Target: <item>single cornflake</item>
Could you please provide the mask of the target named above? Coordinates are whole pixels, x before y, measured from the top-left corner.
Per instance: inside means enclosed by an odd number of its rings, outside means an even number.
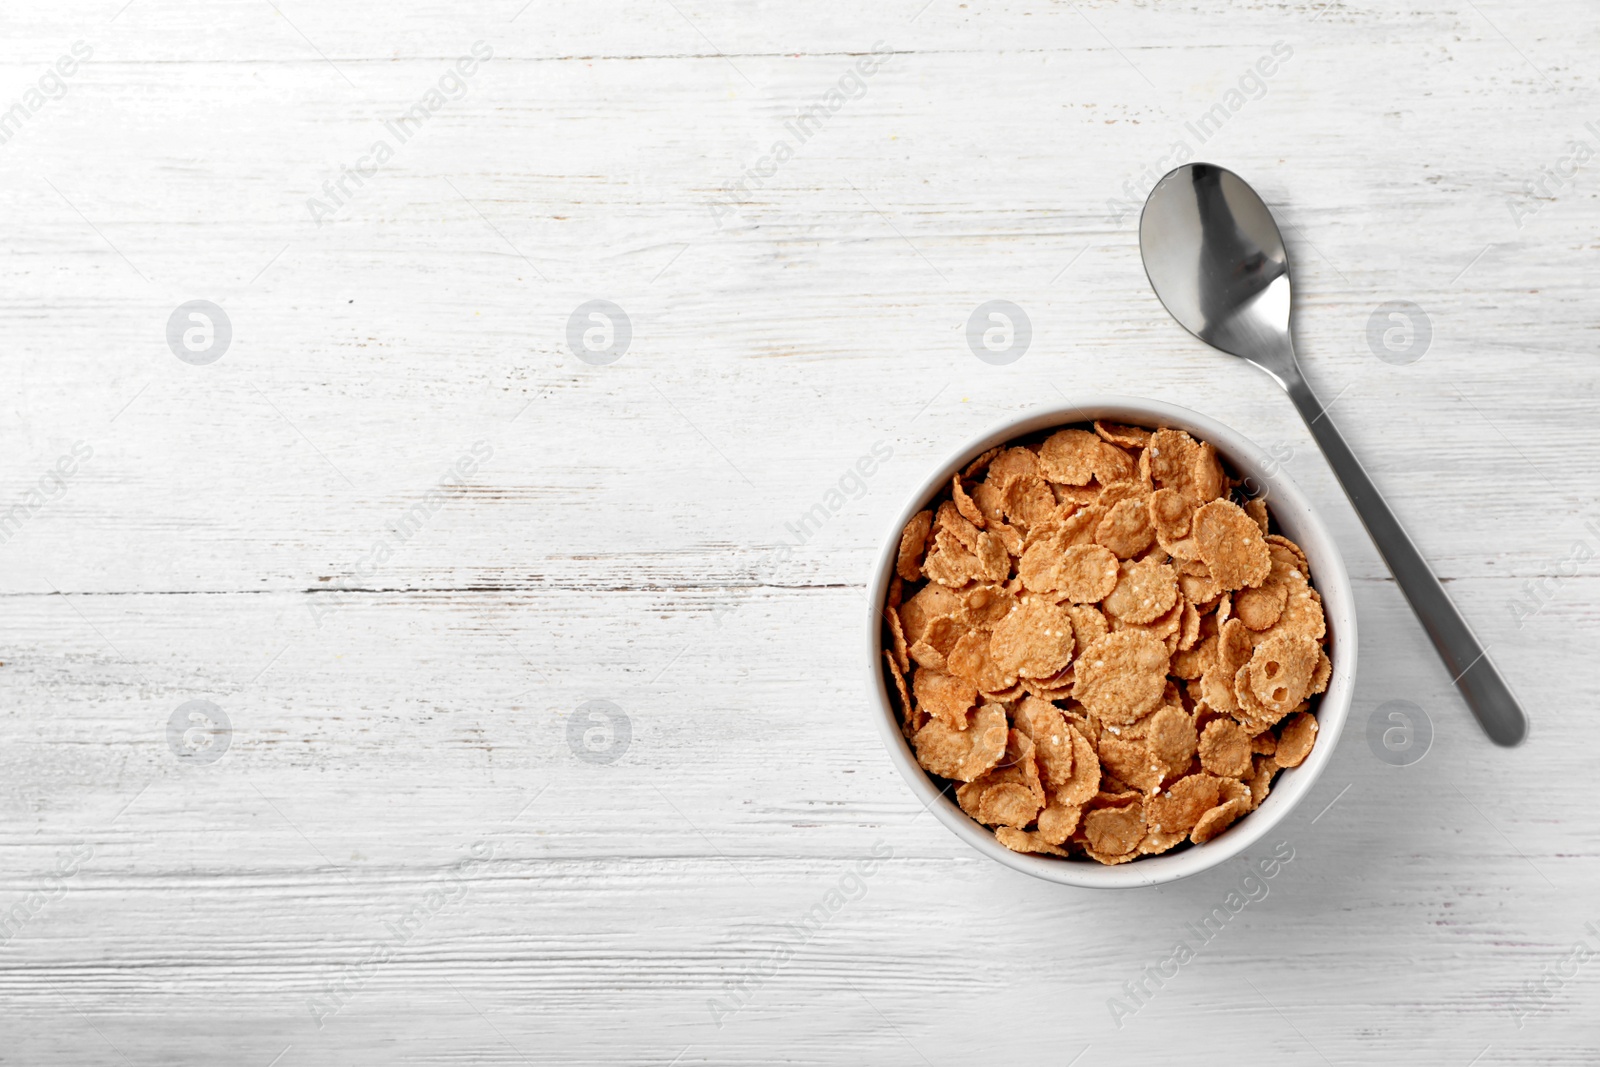
[[[1114,590],[1118,582],[1119,566],[1116,557],[1108,549],[1098,545],[1073,545],[1060,555],[1050,588],[1075,603],[1088,604],[1100,601]]]
[[[1217,804],[1219,793],[1219,780],[1210,774],[1200,773],[1186,776],[1149,799],[1148,816],[1150,824],[1168,832],[1190,831],[1205,812]]]
[[[979,534],[975,554],[981,567],[982,576],[992,581],[1002,582],[1009,578],[1011,569],[1011,557],[1006,548],[1004,542],[998,534],[993,532],[984,532]]]
[[[1260,498],[1251,498],[1244,501],[1242,508],[1258,525],[1264,538],[1269,531],[1269,514],[1265,501]]]
[[[1197,750],[1197,736],[1193,718],[1178,705],[1166,705],[1156,711],[1150,718],[1145,739],[1145,744],[1150,761],[1161,768],[1163,779],[1180,775],[1189,765]]]
[[[910,668],[910,660],[907,641],[904,634],[902,621],[898,612],[893,607],[885,607],[883,614],[891,633],[892,649],[896,660],[901,670],[907,672]]]
[[[915,514],[903,530],[898,553],[897,566],[897,574],[906,581],[912,581],[920,578],[923,557],[929,532],[932,525],[933,513],[930,509]]]
[[[995,626],[990,643],[990,657],[1004,674],[1027,678],[1044,678],[1054,676],[1070,662],[1074,646],[1074,637],[1071,619],[1064,609],[1039,596],[1027,597]]]
[[[1240,668],[1250,660],[1255,648],[1255,636],[1239,619],[1229,619],[1221,625],[1218,638],[1217,655],[1217,663],[1219,668],[1226,677],[1232,679]]]
[[[1000,826],[995,829],[995,837],[1003,845],[1014,852],[1023,853],[1042,853],[1059,856],[1068,856],[1069,852],[1059,846],[1059,842],[1053,843],[1047,840],[1042,832],[1032,833],[1009,826]]]
[[[1196,503],[1200,502],[1198,491],[1194,488],[1194,465],[1199,446],[1185,431],[1163,428],[1154,432],[1144,454],[1152,481],[1157,488],[1171,488],[1190,496]]]
[[[1202,765],[1207,772],[1225,778],[1241,778],[1250,772],[1252,764],[1251,738],[1244,729],[1231,719],[1216,719],[1206,725],[1199,739],[1198,752]]]
[[[1083,809],[1082,804],[1072,804],[1064,802],[1059,793],[1051,795],[1046,807],[1037,816],[1037,831],[1039,836],[1048,843],[1059,846],[1065,844],[1077,830],[1081,821]]]
[[[1103,734],[1099,744],[1099,757],[1104,771],[1141,792],[1149,792],[1159,785],[1165,775],[1165,766],[1152,759],[1143,739],[1126,739],[1110,734]]]
[[[1176,652],[1190,651],[1197,643],[1201,633],[1201,614],[1191,601],[1183,598],[1179,634],[1176,646]]]
[[[1321,648],[1313,638],[1291,634],[1285,634],[1268,638],[1256,646],[1251,661],[1251,687],[1257,700],[1280,717],[1292,711],[1309,693]]]
[[[1183,832],[1158,830],[1151,828],[1147,828],[1146,836],[1141,842],[1138,849],[1138,855],[1156,855],[1169,850],[1185,840],[1186,836]]]
[[[965,730],[968,724],[967,713],[977,704],[977,692],[975,687],[965,679],[951,675],[939,670],[923,667],[912,676],[912,687],[918,706],[922,711],[943,722],[952,729]]]
[[[1058,789],[1073,779],[1073,749],[1072,730],[1067,724],[1060,710],[1048,701],[1030,695],[1021,701],[1013,715],[1014,728],[1029,738],[1034,747],[1034,755],[1042,782],[1051,789]]]
[[[1113,631],[1130,629],[1143,631],[1163,641],[1169,656],[1172,654],[1182,618],[1182,598],[1177,598],[1166,612],[1147,623],[1131,623],[1119,618],[1112,617],[1111,622]]]
[[[1100,449],[1105,443],[1093,433],[1075,429],[1067,429],[1055,433],[1044,442],[1039,451],[1039,464],[1044,474],[1050,481],[1069,485],[1082,486],[1088,484],[1094,476],[1096,460]]]
[[[1103,599],[1103,611],[1113,619],[1136,625],[1149,623],[1168,612],[1178,601],[1179,593],[1176,572],[1165,563],[1152,560],[1124,562],[1120,564],[1116,585]]]
[[[975,584],[959,594],[968,619],[973,627],[992,630],[993,626],[1008,615],[1019,603],[1002,584]]]
[[[1299,766],[1310,753],[1315,743],[1318,727],[1316,717],[1306,713],[1298,713],[1289,717],[1280,727],[1274,759],[1280,767],[1290,768]]]
[[[1120,559],[1129,559],[1141,553],[1154,542],[1154,533],[1146,500],[1141,496],[1132,496],[1112,504],[1106,514],[1095,527],[1094,541],[1108,548]]]
[[[1084,819],[1084,834],[1091,854],[1112,859],[1133,854],[1145,835],[1146,829],[1144,804],[1135,798],[1133,802],[1119,806],[1097,808],[1088,812]]]
[[[1091,799],[1098,791],[1102,778],[1102,770],[1096,749],[1077,727],[1069,727],[1073,746],[1073,761],[1071,778],[1056,791],[1056,799],[1063,804],[1082,805]]]
[[[965,730],[954,729],[939,719],[931,719],[917,730],[912,741],[919,763],[927,770],[942,777],[967,782],[977,779],[998,763],[1005,754],[1009,734],[1004,706],[986,703],[978,711]]]
[[[963,478],[970,482],[986,471],[993,459],[1003,451],[1003,446],[997,446],[982,453],[967,466],[962,473]]]
[[[1056,513],[1057,503],[1048,486],[1042,478],[1023,476],[1011,481],[1004,492],[1002,508],[1004,515],[1009,521],[1026,529],[1049,521]]]
[[[1239,710],[1238,700],[1234,689],[1234,679],[1236,675],[1229,673],[1214,659],[1204,670],[1199,680],[1200,698],[1208,708],[1223,714],[1237,714]]]
[[[1041,476],[1039,460],[1037,454],[1030,449],[1019,447],[1011,447],[1003,450],[990,461],[985,481],[1003,492],[1014,481],[1020,477],[1037,478]]]
[[[982,512],[967,493],[963,485],[960,473],[953,475],[952,482],[952,500],[960,514],[977,527],[982,528],[986,526],[987,520]]]
[[[1284,583],[1268,582],[1258,588],[1241,589],[1233,598],[1233,613],[1245,626],[1254,631],[1264,631],[1274,625],[1282,614],[1290,588]]]
[[[1110,723],[1130,723],[1151,711],[1159,704],[1165,688],[1168,663],[1167,650],[1161,640],[1143,631],[1126,630],[1108,634],[1081,652],[1075,667],[1074,698]]]
[[[1247,813],[1251,807],[1249,799],[1230,799],[1206,811],[1197,822],[1190,834],[1190,840],[1197,845],[1205,844],[1220,834],[1241,816]]]
[[[1198,504],[1181,490],[1173,488],[1165,488],[1154,491],[1147,499],[1147,510],[1154,531],[1164,542],[1177,541],[1187,536],[1190,532],[1193,513]]]
[[[1190,486],[1198,501],[1202,504],[1219,498],[1228,486],[1216,449],[1208,442],[1200,442],[1191,460]]]
[[[984,517],[986,529],[1003,523],[1004,492],[999,486],[985,481],[970,486],[967,490],[974,505]]]
[[[1331,679],[1332,667],[1331,661],[1324,650],[1319,650],[1318,661],[1313,673],[1308,696],[1325,692]]]
[[[1136,449],[1145,447],[1151,439],[1151,432],[1142,428],[1098,420],[1093,422],[1094,431],[1104,440],[1112,444],[1128,448]]]
[[[904,676],[890,653],[886,649],[884,654],[899,700],[901,711],[902,732],[909,739],[923,723],[923,715],[917,709],[908,690]]]
[[[906,639],[913,644],[925,638],[927,629],[933,619],[943,616],[953,616],[964,617],[965,611],[961,594],[937,583],[929,583],[901,605],[899,610]]]
[[[1225,591],[1258,585],[1269,574],[1271,559],[1266,544],[1255,522],[1240,507],[1225,499],[1215,499],[1197,509],[1192,519],[1192,531],[1200,559],[1206,564],[1210,574]]]

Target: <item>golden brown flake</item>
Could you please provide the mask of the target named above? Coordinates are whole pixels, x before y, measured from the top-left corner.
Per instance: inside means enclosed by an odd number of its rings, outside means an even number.
[[[1053,794],[1047,805],[1037,816],[1037,832],[1044,841],[1054,845],[1064,845],[1077,830],[1080,824],[1083,808],[1078,804],[1070,804],[1063,802],[1059,794]]]
[[[1187,775],[1151,798],[1148,804],[1150,824],[1165,832],[1190,831],[1205,812],[1217,804],[1219,793],[1219,782],[1217,778],[1205,773]]]
[[[1043,598],[1035,596],[1025,599],[996,625],[990,643],[990,657],[1005,675],[1039,679],[1051,677],[1066,667],[1075,648],[1071,618],[1062,608]]]
[[[1152,560],[1125,562],[1120,565],[1116,584],[1112,591],[1104,596],[1103,607],[1106,614],[1115,620],[1137,625],[1147,624],[1167,613],[1178,601],[1179,594],[1176,573],[1169,565]]]
[[[1150,431],[1137,427],[1097,420],[1093,424],[1095,432],[1104,440],[1112,444],[1132,449],[1144,448],[1149,443],[1151,436]]]
[[[1252,498],[1245,501],[1242,508],[1258,525],[1263,536],[1267,535],[1269,528],[1269,515],[1265,501],[1259,498]]]
[[[1120,857],[1132,854],[1145,836],[1144,804],[1137,800],[1122,806],[1098,808],[1089,812],[1084,819],[1084,831],[1088,846],[1092,851],[1106,857]]]
[[[1088,604],[1100,601],[1115,589],[1119,573],[1117,558],[1107,549],[1098,545],[1074,545],[1061,553],[1050,589],[1060,592],[1075,603]]]
[[[1291,634],[1268,637],[1256,647],[1251,660],[1251,685],[1255,696],[1262,705],[1281,716],[1287,714],[1308,695],[1321,648],[1312,638]]]
[[[927,770],[939,776],[960,781],[971,781],[983,775],[998,763],[1006,752],[1008,733],[1004,708],[997,704],[987,704],[980,708],[966,729],[955,729],[938,719],[929,719],[913,736],[913,746],[920,764]]]
[[[908,690],[904,676],[890,653],[886,649],[884,653],[898,698],[901,711],[902,733],[909,739],[924,722],[924,716],[916,707]]]
[[[1190,840],[1197,845],[1205,844],[1219,835],[1241,816],[1250,811],[1250,800],[1242,798],[1236,798],[1224,802],[1208,810],[1197,822],[1190,835]]]
[[[1041,780],[1049,789],[1058,789],[1073,779],[1073,746],[1072,733],[1059,708],[1044,700],[1029,695],[1021,701],[1014,715],[1014,726],[1032,742]]]
[[[897,663],[902,671],[907,671],[911,668],[907,642],[904,634],[902,621],[898,612],[891,607],[886,607],[883,614],[891,632],[892,649]]]
[[[1224,778],[1241,778],[1252,770],[1252,755],[1250,735],[1232,719],[1215,719],[1207,725],[1199,738],[1198,752],[1202,765],[1207,772]]]
[[[1233,613],[1245,626],[1254,631],[1264,631],[1274,625],[1282,614],[1290,588],[1284,583],[1268,582],[1258,588],[1241,589],[1233,598]]]
[[[1286,720],[1280,728],[1277,747],[1274,757],[1280,767],[1290,768],[1299,766],[1309,754],[1315,742],[1319,724],[1313,715],[1299,712]]]
[[[1164,643],[1149,634],[1135,629],[1110,633],[1082,651],[1075,668],[1074,698],[1111,723],[1130,723],[1157,708],[1165,688],[1168,656]]]
[[[977,704],[977,690],[969,681],[934,669],[923,667],[912,676],[912,687],[919,709],[938,719],[954,730],[965,730],[968,725],[968,712]]]
[[[1075,429],[1058,431],[1041,445],[1038,460],[1043,474],[1051,481],[1067,485],[1082,486],[1088,484],[1094,476],[1097,455],[1104,442],[1093,433]]]
[[[1150,717],[1145,739],[1146,748],[1151,762],[1161,768],[1161,779],[1171,778],[1182,774],[1189,765],[1197,750],[1196,728],[1192,717],[1179,706],[1169,704],[1159,709]]]
[[[1102,778],[1102,770],[1096,749],[1077,728],[1071,728],[1071,736],[1073,747],[1072,777],[1056,791],[1056,799],[1064,804],[1081,805],[1089,801],[1098,791]]]
[[[986,527],[987,520],[982,512],[967,493],[962,483],[962,476],[958,473],[952,477],[952,499],[955,506],[962,516],[978,528]]]
[[[912,581],[920,578],[923,557],[929,532],[932,526],[933,514],[932,510],[924,510],[914,515],[903,531],[897,559],[897,574],[906,581]]]
[[[1154,535],[1146,499],[1141,496],[1132,496],[1112,504],[1095,528],[1094,541],[1110,549],[1119,559],[1129,559],[1141,553],[1153,543]]]
[[[1040,478],[1041,474],[1038,455],[1030,449],[1018,447],[1011,447],[1003,450],[991,460],[984,480],[1003,492],[1013,481],[1020,477]]]
[[[899,609],[906,638],[912,645],[925,637],[927,628],[932,620],[941,616],[953,616],[964,617],[965,610],[961,595],[940,584],[930,583],[902,604]]]
[[[1042,832],[1032,833],[1009,826],[1000,826],[995,829],[996,839],[1010,850],[1020,853],[1044,853],[1059,856],[1069,856],[1068,852],[1059,846],[1060,842],[1053,843],[1047,840]]]
[[[1226,499],[1217,499],[1201,506],[1193,515],[1192,530],[1200,559],[1206,564],[1210,574],[1225,591],[1257,585],[1266,578],[1270,570],[1271,560],[1266,544],[1255,522],[1236,505]]]

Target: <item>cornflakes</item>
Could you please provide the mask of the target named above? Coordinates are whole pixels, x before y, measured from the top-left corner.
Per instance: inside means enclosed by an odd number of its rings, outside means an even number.
[[[954,787],[959,806],[1013,851],[1114,864],[1208,843],[1265,800],[1278,772],[1303,763],[1316,743],[1315,699],[1331,682],[1326,618],[1303,551],[1277,530],[1267,501],[1244,494],[1211,445],[1175,428],[1146,429],[1101,421],[1037,434],[988,451],[967,465],[902,531],[884,614],[883,657],[905,732],[923,769]]]

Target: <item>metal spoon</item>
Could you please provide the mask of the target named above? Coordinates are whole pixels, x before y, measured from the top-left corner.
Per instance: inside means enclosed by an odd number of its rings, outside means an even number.
[[[1140,244],[1145,269],[1158,298],[1181,325],[1202,340],[1267,372],[1294,402],[1396,580],[1415,611],[1474,715],[1492,741],[1505,746],[1517,745],[1526,735],[1527,721],[1513,694],[1417,549],[1389,509],[1306,382],[1297,363],[1290,330],[1291,284],[1288,257],[1272,214],[1252,188],[1232,172],[1208,163],[1182,165],[1162,178],[1149,195],[1140,220]]]

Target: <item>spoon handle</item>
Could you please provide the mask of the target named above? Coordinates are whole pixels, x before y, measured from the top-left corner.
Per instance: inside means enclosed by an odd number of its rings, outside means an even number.
[[[1285,388],[1303,418],[1396,581],[1410,603],[1479,724],[1494,743],[1504,746],[1517,745],[1527,733],[1527,720],[1514,695],[1400,523],[1396,519],[1303,377],[1297,373],[1287,379]]]

